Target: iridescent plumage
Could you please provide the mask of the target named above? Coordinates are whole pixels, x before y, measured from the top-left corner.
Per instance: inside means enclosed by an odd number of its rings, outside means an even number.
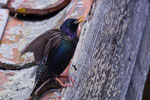
[[[71,19],[67,19],[61,26],[60,29],[53,29],[46,32],[38,37],[32,42],[23,50],[21,54],[23,54],[27,52],[33,52],[34,54],[35,61],[39,64],[36,75],[35,86],[33,91],[32,94],[38,89],[43,82],[51,78],[59,77],[60,74],[65,70],[71,59],[72,58],[76,48],[76,46],[78,42],[77,30],[79,22],[78,23],[78,19],[74,19],[70,18]]]

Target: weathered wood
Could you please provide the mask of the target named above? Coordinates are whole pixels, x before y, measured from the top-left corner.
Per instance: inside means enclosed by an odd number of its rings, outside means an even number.
[[[148,0],[99,0],[96,9],[92,18],[89,22],[85,24],[81,35],[79,44],[77,48],[77,51],[73,60],[73,64],[75,64],[77,68],[77,71],[71,73],[76,81],[76,88],[67,88],[64,92],[62,100],[126,100],[124,99],[131,100],[142,100],[142,94],[145,81],[147,73],[148,73],[147,69],[149,69],[149,57],[148,59],[150,53],[149,46],[145,47],[149,41],[148,39],[149,35],[148,33],[149,31],[146,26],[148,24],[148,20],[147,20],[149,12],[149,4]],[[135,94],[132,85],[137,89]],[[140,83],[134,84],[134,83],[140,80]],[[133,97],[130,93],[134,94]]]
[[[144,86],[148,72],[149,72],[150,60],[150,28],[149,30],[150,26],[150,10],[149,10],[149,14],[146,21],[145,27],[143,31],[144,32],[143,37],[141,42],[141,46],[140,46],[136,62],[135,67],[133,71],[131,79],[128,90],[126,97],[126,100],[142,100],[142,97]],[[147,97],[143,98],[143,100],[149,100],[150,98],[146,98],[148,99],[145,98]],[[144,95],[150,95],[148,94],[150,93],[146,94]],[[148,8],[147,9],[150,9],[150,7]],[[148,82],[149,83],[149,79]],[[150,85],[150,84],[147,84],[149,85]]]

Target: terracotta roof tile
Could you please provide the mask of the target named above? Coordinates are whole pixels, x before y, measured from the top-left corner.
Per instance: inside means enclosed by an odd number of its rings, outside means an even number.
[[[5,29],[5,25],[6,26],[9,15],[9,11],[6,9],[0,9],[0,40],[1,40],[3,33]]]

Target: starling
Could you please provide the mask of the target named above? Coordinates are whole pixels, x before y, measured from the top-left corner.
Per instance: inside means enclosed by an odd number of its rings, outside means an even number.
[[[22,55],[27,52],[33,52],[35,60],[38,65],[37,71],[36,72],[35,85],[33,90],[31,94],[31,96],[34,91],[36,95],[36,93],[42,85],[45,82],[50,79],[54,79],[58,82],[59,82],[62,87],[65,87],[70,85],[68,84],[63,84],[58,78],[63,71],[65,70],[71,59],[74,53],[79,39],[77,35],[77,31],[79,23],[84,21],[83,16],[76,19],[72,18],[66,19],[64,23],[61,25],[60,29],[53,29],[46,32],[38,37],[29,44],[21,53],[21,55]]]

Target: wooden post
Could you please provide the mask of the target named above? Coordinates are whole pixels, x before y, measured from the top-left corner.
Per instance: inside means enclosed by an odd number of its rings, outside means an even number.
[[[77,71],[71,71],[71,75],[73,76],[76,81],[76,86],[68,88],[64,90],[62,100],[141,100],[144,86],[148,72],[150,63],[150,29],[149,31],[150,23],[150,10],[149,12],[150,5],[149,0],[99,0],[96,5],[97,5],[95,10],[91,10],[89,17],[89,21],[85,24],[81,34],[80,39],[75,56],[73,60],[73,65],[77,66]],[[94,15],[91,14],[94,13]]]

